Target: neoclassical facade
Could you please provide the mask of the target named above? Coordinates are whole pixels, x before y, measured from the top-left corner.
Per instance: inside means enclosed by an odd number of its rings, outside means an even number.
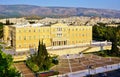
[[[4,38],[3,36],[4,42],[6,42],[7,43],[15,49],[15,51],[19,51],[28,50],[31,48],[37,48],[38,46],[38,44],[39,40],[46,44],[47,47],[60,46],[77,45],[86,44],[90,44],[92,41],[92,26],[81,26],[69,25],[61,23],[58,23],[49,25],[37,24],[23,24],[9,25],[5,25],[4,28]]]

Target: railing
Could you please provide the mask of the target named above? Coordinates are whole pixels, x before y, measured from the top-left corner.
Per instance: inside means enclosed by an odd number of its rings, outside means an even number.
[[[113,42],[101,41],[99,42],[92,42],[91,45],[111,45],[112,43]]]

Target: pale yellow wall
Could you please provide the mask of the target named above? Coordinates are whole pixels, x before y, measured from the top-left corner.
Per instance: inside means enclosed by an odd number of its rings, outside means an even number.
[[[92,27],[90,26],[70,26],[69,29],[70,29],[69,34],[70,34],[69,37],[69,41],[70,39],[69,43],[72,44],[77,44],[86,43],[90,43],[91,40],[92,42]]]
[[[7,40],[9,40],[9,36],[8,38],[9,34],[9,27],[5,25],[4,24],[3,31],[3,38],[5,43],[7,43]]]
[[[13,48],[14,46],[15,50],[28,50],[30,48],[37,48],[38,46],[38,44],[39,40],[46,44],[47,48],[48,47],[53,45],[53,42],[58,42],[54,44],[58,44],[53,46],[59,46],[59,41],[60,43],[60,45],[64,45],[64,44],[64,40],[66,43],[65,43],[66,45],[70,45],[81,44],[86,43],[90,44],[90,43],[92,40],[92,26],[69,26],[65,24],[60,23],[54,24],[50,26],[44,26],[38,27],[40,26],[34,27],[30,26],[24,27],[14,27],[10,26],[9,29],[6,25],[4,31],[4,37],[5,39],[4,40],[6,41],[6,38],[12,34],[10,34],[12,31]]]

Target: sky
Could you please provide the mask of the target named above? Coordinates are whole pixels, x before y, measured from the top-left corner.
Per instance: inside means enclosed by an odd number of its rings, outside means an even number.
[[[44,6],[48,7],[48,6],[52,7],[56,6],[63,7],[79,7],[92,8],[96,8],[107,9],[111,9],[120,10],[120,0],[0,0],[0,5],[9,5],[20,4],[35,5],[40,6]]]

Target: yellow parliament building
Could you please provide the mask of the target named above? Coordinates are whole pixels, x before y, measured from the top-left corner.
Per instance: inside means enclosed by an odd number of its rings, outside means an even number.
[[[8,25],[4,25],[4,36],[3,38],[4,42],[8,44],[14,48],[14,50],[18,52],[21,51],[29,50],[31,48],[37,48],[38,46],[38,44],[39,40],[46,44],[47,47],[62,46],[76,45],[87,44],[91,44],[92,40],[92,26],[84,26],[68,25],[63,23],[59,23],[48,25],[41,24],[37,23],[38,24],[33,24],[25,23],[27,24],[22,24]]]

